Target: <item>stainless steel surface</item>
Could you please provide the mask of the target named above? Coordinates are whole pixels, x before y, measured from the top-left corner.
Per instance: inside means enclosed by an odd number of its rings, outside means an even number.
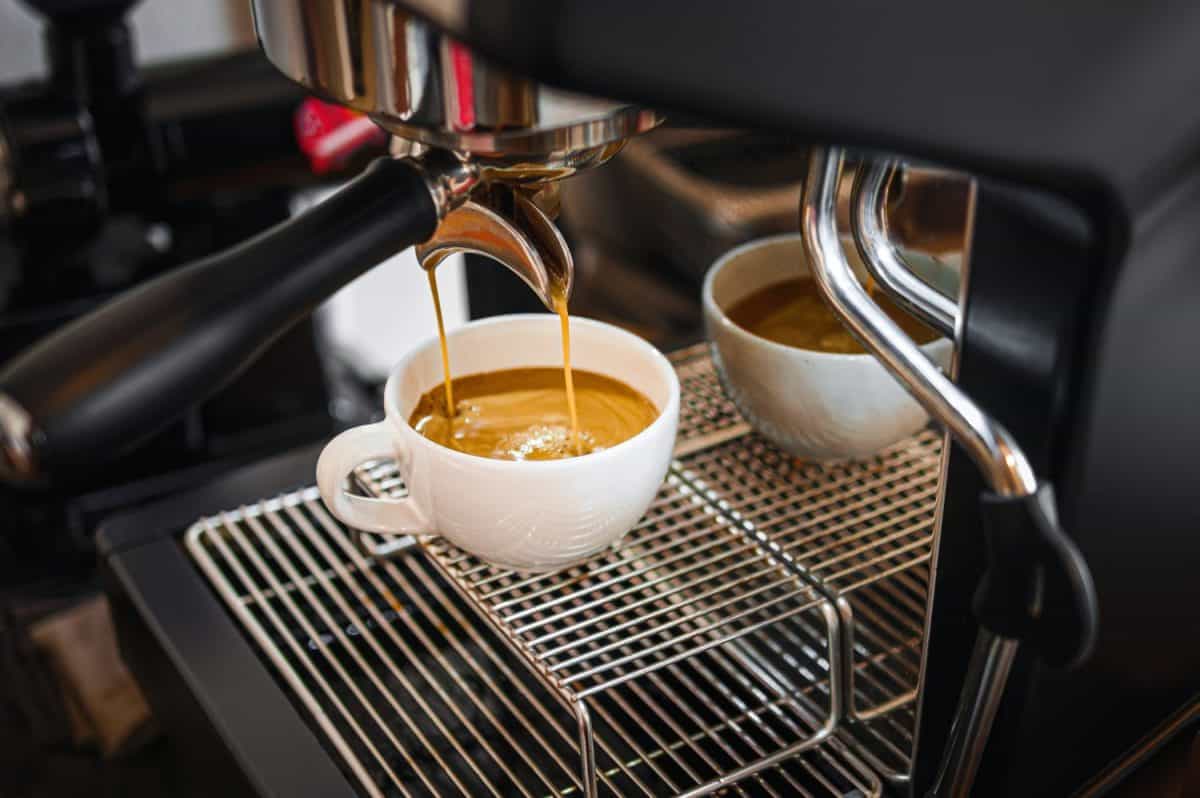
[[[733,404],[725,395],[719,383],[709,355],[709,345],[705,343],[675,352],[669,356],[675,366],[681,387],[680,417],[675,452],[677,458],[744,435],[752,428],[743,420]]]
[[[424,175],[440,219],[444,219],[446,215],[463,204],[478,185],[481,179],[479,167],[468,159],[460,158],[449,152],[411,147],[405,155],[413,158],[412,162],[420,168]]]
[[[829,466],[807,464],[791,458],[754,434],[682,459],[682,474],[727,512],[750,534],[763,537],[779,547],[792,565],[836,600],[847,601],[855,619],[849,640],[853,643],[856,632],[870,638],[868,671],[878,668],[883,680],[874,699],[861,694],[852,709],[858,716],[871,716],[872,707],[910,700],[919,668],[918,648],[925,613],[926,565],[932,553],[934,509],[941,448],[940,438],[930,431],[883,451],[877,458]],[[886,579],[886,593],[864,590]]]
[[[1030,495],[1038,485],[1031,465],[1007,431],[978,407],[928,360],[912,340],[871,300],[846,259],[840,245],[836,215],[837,188],[842,169],[843,155],[841,149],[814,147],[801,203],[800,220],[813,277],[843,322],[935,418],[962,444],[984,475],[992,491],[1003,496]]]
[[[940,423],[965,447],[994,493],[1003,496],[1031,496],[1039,487],[1031,466],[1011,436],[924,357],[914,342],[870,299],[845,258],[839,243],[835,203],[844,155],[840,149],[814,148],[801,205],[801,226],[814,279],[843,321]],[[1016,641],[998,638],[981,628],[968,677],[961,694],[941,768],[940,788],[955,796],[969,795],[980,755],[1005,686],[1017,645]]]
[[[423,268],[432,269],[449,255],[462,252],[478,253],[495,259],[519,276],[534,292],[549,310],[554,311],[555,297],[569,297],[574,283],[574,263],[571,250],[550,218],[524,191],[496,184],[446,215],[430,240],[416,247],[416,255]]]
[[[577,732],[560,702],[413,546],[400,547],[386,560],[364,557],[348,533],[326,514],[315,490],[310,489],[205,519],[188,531],[185,541],[192,555],[356,779],[363,794],[567,795],[581,792]],[[772,641],[764,635],[735,650],[719,650],[672,666],[639,688],[614,693],[593,712],[599,791],[606,795],[663,795],[680,793],[707,774],[731,774],[778,742],[781,732],[793,736],[811,733],[814,724],[807,712],[787,709],[817,703],[801,691],[763,703],[763,690],[782,693],[780,663],[771,654]],[[831,739],[820,747],[760,771],[727,789],[737,795],[810,796],[880,795],[880,782],[839,740]]]
[[[506,172],[523,172],[531,164],[540,170],[549,162],[568,172],[612,156],[609,145],[659,124],[660,118],[655,112],[620,103],[556,90],[502,70],[423,19],[390,0],[254,0],[255,25],[261,47],[272,62],[288,76],[325,97],[367,113],[393,134],[441,148],[470,153]],[[458,25],[462,22],[461,3],[444,4],[418,3],[419,10],[440,24]]]
[[[905,261],[889,232],[887,200],[887,188],[900,172],[898,163],[893,161],[868,162],[859,168],[855,179],[852,205],[851,224],[856,244],[864,264],[873,277],[899,304],[948,338],[954,340],[958,310],[957,303],[920,278]]]
[[[0,392],[0,480],[19,482],[35,478],[37,470],[32,451],[32,436],[34,432],[32,421],[25,409],[14,399],[6,394]]]
[[[849,731],[891,780],[904,781],[909,770],[914,722],[912,710],[920,668],[941,461],[942,443],[940,436],[928,430],[867,460],[825,465],[806,463],[784,454],[753,433],[681,458],[680,473],[739,523],[748,534],[764,538],[779,549],[786,563],[833,600],[842,617]]]
[[[921,533],[909,529],[933,509],[919,464],[937,457],[937,441],[925,434],[871,462],[832,468],[788,464],[760,447],[720,391],[704,346],[672,355],[684,389],[677,464],[645,521],[613,552],[560,574],[528,577],[483,566],[440,541],[385,541],[349,532],[332,520],[312,488],[202,520],[185,535],[193,556],[367,794],[588,794],[593,772],[596,794],[693,795],[718,790],[747,795],[880,795],[878,770],[903,776],[911,750],[911,709],[897,704],[867,720],[852,718],[845,699],[861,708],[885,695],[903,695],[916,680],[910,643],[919,633],[926,579]],[[742,456],[750,486],[727,493],[701,481],[700,468],[719,451]],[[392,463],[381,463],[361,468],[357,477],[372,495],[405,490]],[[842,596],[853,608],[854,687],[844,684],[842,620],[830,596]],[[827,533],[806,545],[787,518]],[[786,486],[777,496],[753,496],[781,472]],[[831,513],[840,502],[848,507],[840,525]]]
[[[625,143],[624,139],[606,144],[527,155],[520,152],[489,153],[485,154],[471,153],[471,157],[480,165],[484,177],[489,180],[518,184],[539,184],[560,180],[608,162],[623,149]]]
[[[837,616],[829,602],[776,564],[772,551],[740,535],[738,529],[679,479],[671,474],[644,519],[612,552],[556,574],[527,576],[486,566],[440,539],[425,540],[424,547],[442,572],[475,604],[580,720],[605,721],[614,706],[625,705],[672,684],[678,671],[702,663],[710,669],[732,670],[731,676],[756,685],[757,699],[742,709],[758,716],[765,727],[754,756],[736,767],[692,767],[673,781],[672,793],[703,795],[820,743],[832,734],[841,713],[841,672],[833,667],[824,675],[828,688],[796,696],[792,686],[808,682],[801,673],[821,674],[787,659],[768,664],[762,660],[764,640],[791,621],[824,630],[813,656],[829,661],[839,648]],[[664,708],[658,712],[668,725],[655,742],[666,750],[689,739],[693,724]],[[732,747],[742,736],[723,722],[716,734],[724,746]],[[705,689],[681,683],[674,690],[693,694]],[[584,772],[585,786],[595,782],[595,773]]]
[[[983,753],[1019,644],[1016,640],[1002,638],[982,628],[977,638],[962,691],[959,706],[950,735],[950,742],[941,764],[937,779],[930,793],[932,798],[969,798]]]
[[[564,696],[572,700],[599,694],[696,654],[823,605],[822,597],[772,562],[772,554],[746,538],[675,475],[671,475],[642,522],[612,552],[573,569],[547,576],[524,576],[486,566],[439,539],[427,541],[426,549],[446,572],[504,630]]]

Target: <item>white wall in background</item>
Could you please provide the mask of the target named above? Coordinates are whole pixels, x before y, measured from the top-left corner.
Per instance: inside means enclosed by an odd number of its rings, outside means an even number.
[[[382,381],[401,356],[436,333],[436,319],[425,273],[420,267],[411,248],[372,269],[338,292],[317,311],[318,327],[334,353],[362,377],[374,381]],[[437,268],[439,294],[447,330],[454,330],[469,320],[464,261],[461,256],[451,256]],[[298,196],[293,203],[294,214],[317,203],[333,192],[326,190]]]
[[[41,37],[38,24],[29,11],[14,0],[0,0],[0,83],[9,83],[29,77],[44,74]]]
[[[143,0],[131,15],[139,58],[142,62],[153,62],[250,46],[254,40],[250,19],[249,0]],[[44,75],[41,24],[34,14],[16,0],[0,0],[0,84]]]
[[[319,327],[335,354],[363,378],[378,382],[383,381],[400,358],[417,345],[436,334],[436,319],[425,274],[417,262],[413,250],[409,249],[385,261],[344,288],[322,306],[318,313]],[[438,285],[446,328],[453,331],[469,319],[463,258],[453,255],[437,268]]]

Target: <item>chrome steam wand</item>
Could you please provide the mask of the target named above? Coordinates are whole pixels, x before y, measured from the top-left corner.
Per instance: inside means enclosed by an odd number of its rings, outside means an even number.
[[[980,629],[942,764],[931,795],[959,798],[969,795],[1019,644],[1031,645],[1049,665],[1073,666],[1087,657],[1094,643],[1097,624],[1096,596],[1089,571],[1076,546],[1058,527],[1051,485],[1040,482],[1015,439],[936,367],[874,302],[855,275],[842,250],[836,215],[837,186],[842,173],[843,151],[819,147],[813,149],[800,207],[800,222],[813,279],[844,324],[967,451],[990,487],[980,498],[988,563],[973,602]],[[902,268],[878,216],[889,167],[864,165],[855,194],[857,207],[853,214],[860,253],[874,274],[889,275]],[[906,304],[917,306],[917,313],[943,329],[950,309],[935,307],[909,284]]]

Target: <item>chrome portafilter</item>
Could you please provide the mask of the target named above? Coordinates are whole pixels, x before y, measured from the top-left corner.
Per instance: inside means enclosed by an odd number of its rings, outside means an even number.
[[[456,22],[442,13],[453,4],[393,2],[389,0],[254,0],[255,28],[264,53],[281,72],[323,97],[362,112],[394,136],[393,155],[442,164],[453,157],[473,178],[463,202],[445,207],[433,237],[417,249],[422,264],[430,269],[454,251],[479,253],[498,260],[524,280],[548,308],[553,306],[553,294],[569,295],[573,271],[571,255],[552,222],[558,211],[557,181],[606,162],[619,152],[627,138],[657,126],[663,120],[657,112],[625,103],[566,92],[501,68],[453,37]]]

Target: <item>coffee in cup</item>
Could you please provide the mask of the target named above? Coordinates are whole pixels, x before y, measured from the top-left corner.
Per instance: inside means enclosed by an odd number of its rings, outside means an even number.
[[[763,436],[784,450],[801,458],[826,461],[867,456],[916,432],[929,420],[925,412],[874,356],[865,352],[849,334],[837,330],[842,326],[820,297],[811,277],[801,234],[785,234],[747,243],[721,256],[707,273],[702,298],[706,329],[721,384],[742,415]],[[923,352],[945,369],[949,363],[953,345],[893,308],[893,318],[919,341]],[[803,323],[786,312],[803,307]],[[857,258],[852,242],[847,248],[847,257],[856,264]]]
[[[570,331],[570,316],[568,308],[568,286],[564,279],[554,281],[550,288],[554,312],[559,317],[562,358],[561,378],[563,387],[561,406],[567,409],[570,432],[571,451],[576,455],[583,454],[585,442],[581,438],[581,431],[571,358]],[[454,440],[452,432],[458,411],[454,388],[455,380],[452,376],[450,358],[436,275],[437,261],[425,266],[434,309],[442,363],[442,386],[446,424],[444,437],[448,440]],[[565,276],[569,271],[563,266],[552,271],[552,275],[558,277]],[[552,448],[541,447],[549,454]],[[555,459],[552,457],[537,457],[536,459]],[[541,399],[547,398],[543,392]]]
[[[760,288],[730,304],[725,313],[734,323],[757,336],[782,345],[813,351],[843,354],[866,354],[866,350],[834,314],[811,277],[803,275],[777,281]],[[937,333],[910,315],[902,311],[885,296],[872,292],[875,301],[907,335],[919,344],[925,344],[937,339]]]
[[[571,418],[562,368],[519,368],[453,377],[452,394],[457,406],[449,413],[444,385],[436,385],[421,396],[409,417],[409,424],[423,436],[443,446],[468,454],[502,460],[550,460],[585,455],[613,447],[638,434],[658,417],[658,409],[641,393],[614,377],[577,369],[573,371],[575,418]]]

